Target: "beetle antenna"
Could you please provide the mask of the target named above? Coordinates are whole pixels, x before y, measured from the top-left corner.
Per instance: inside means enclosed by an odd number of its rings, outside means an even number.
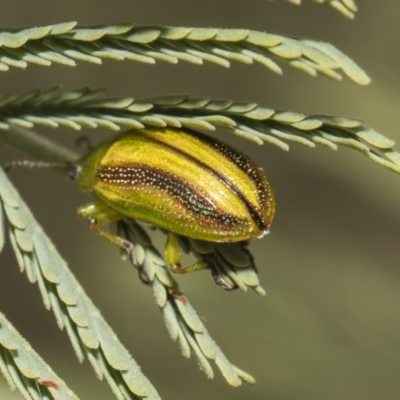
[[[24,160],[14,160],[6,164],[2,167],[6,173],[9,173],[11,169],[21,167],[33,169],[34,168],[47,168],[64,170],[69,178],[72,180],[76,180],[79,171],[77,165],[73,163],[69,162],[44,161]]]

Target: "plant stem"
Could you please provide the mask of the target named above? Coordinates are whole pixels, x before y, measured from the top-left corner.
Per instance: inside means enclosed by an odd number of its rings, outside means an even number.
[[[0,144],[3,144],[23,154],[23,155],[44,161],[69,162],[74,162],[79,158],[78,154],[63,146],[58,143],[53,141],[25,128],[12,126],[9,130],[3,130],[0,135]]]

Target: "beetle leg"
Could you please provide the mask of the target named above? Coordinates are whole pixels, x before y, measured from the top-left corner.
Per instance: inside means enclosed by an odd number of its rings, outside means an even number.
[[[116,222],[124,218],[124,216],[115,210],[110,207],[101,200],[96,200],[79,207],[78,206],[77,212],[80,217],[87,219],[91,219],[91,218],[95,220],[96,224],[101,225],[107,224],[109,223]]]
[[[132,245],[126,240],[119,237],[100,228],[100,225],[109,224],[107,223],[116,222],[124,217],[113,209],[109,207],[101,201],[97,200],[86,204],[79,207],[77,211],[78,215],[88,220],[91,228],[96,231],[99,235],[105,238],[117,246],[124,249],[128,252],[132,250]]]
[[[108,240],[112,243],[126,251],[132,264],[139,269],[139,266],[133,250],[133,244],[127,240],[106,231],[101,228],[95,218],[88,218],[89,223],[91,228],[98,234]]]
[[[182,274],[203,270],[208,268],[208,263],[203,260],[197,262],[188,267],[181,267],[181,251],[178,240],[177,236],[172,233],[168,233],[168,235],[164,251],[164,257],[167,265],[172,272]]]
[[[197,262],[188,267],[181,267],[181,251],[178,240],[177,236],[172,233],[168,233],[167,241],[165,246],[164,255],[165,260],[170,270],[175,273],[184,274],[192,272],[199,271],[205,269],[210,269],[213,278],[216,284],[226,290],[232,290],[237,289],[238,286],[228,278],[223,276],[216,266],[210,257],[207,257],[207,261],[203,260]]]
[[[88,220],[91,228],[98,234],[117,246],[123,249],[127,252],[131,262],[140,272],[142,281],[146,282],[142,277],[142,272],[133,250],[133,244],[129,241],[123,238],[102,229],[100,225],[108,224],[113,222],[117,222],[124,218],[124,216],[108,206],[104,202],[97,200],[79,207],[77,211],[78,215]]]

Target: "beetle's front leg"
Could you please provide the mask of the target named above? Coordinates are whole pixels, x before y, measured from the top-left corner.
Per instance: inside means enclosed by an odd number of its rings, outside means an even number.
[[[99,226],[119,221],[124,218],[124,216],[100,200],[96,200],[79,207],[77,211],[78,215],[88,220],[91,228],[97,233],[115,245],[125,250],[128,254],[130,260],[133,265],[140,270],[140,267],[134,254],[132,242],[104,230]]]

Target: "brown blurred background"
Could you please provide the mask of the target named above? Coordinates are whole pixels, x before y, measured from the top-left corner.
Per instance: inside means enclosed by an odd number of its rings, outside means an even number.
[[[120,261],[118,251],[90,232],[85,221],[75,218],[75,208],[87,200],[73,185],[50,171],[14,171],[11,177],[88,293],[164,399],[376,400],[400,399],[400,242],[400,178],[351,150],[341,148],[337,153],[321,147],[312,150],[293,145],[289,154],[267,145],[261,147],[232,138],[232,143],[242,148],[263,166],[276,191],[278,209],[271,235],[252,244],[262,283],[269,293],[265,299],[251,293],[225,292],[216,286],[206,272],[179,277],[180,284],[206,323],[208,329],[231,361],[256,376],[257,384],[234,389],[226,384],[217,371],[215,381],[208,381],[198,369],[195,361],[182,359],[177,345],[170,340],[150,290],[141,284],[128,264]],[[49,68],[29,66],[26,71],[14,70],[0,74],[1,93],[22,93],[37,87],[47,88],[61,83],[67,91],[86,86],[108,88],[108,95],[142,97],[179,93],[256,102],[268,107],[299,110],[312,113],[345,115],[362,119],[369,125],[399,142],[400,70],[400,33],[398,19],[400,5],[398,1],[357,1],[360,9],[354,22],[349,21],[328,6],[305,0],[300,8],[282,0],[216,1],[155,0],[27,1],[14,0],[2,4],[0,26],[25,27],[75,20],[84,25],[131,22],[141,25],[176,25],[245,28],[329,41],[350,56],[370,74],[373,84],[362,88],[346,78],[341,84],[322,77],[313,78],[287,67],[282,78],[257,65],[247,66],[234,63],[228,70],[207,63],[201,67],[181,63],[175,66],[159,63],[151,66],[130,62],[106,61],[102,67],[81,63],[75,68],[56,66]],[[8,245],[0,259],[0,308],[36,349],[83,399],[113,399],[105,384],[97,381],[88,363],[78,364],[65,332],[59,332],[51,313],[44,310],[37,288],[21,275]],[[43,133],[71,146],[80,133],[70,131],[41,129]],[[0,377],[0,399],[19,399],[19,395],[10,393]],[[105,133],[86,131],[94,143]],[[0,162],[17,157],[2,150]]]

